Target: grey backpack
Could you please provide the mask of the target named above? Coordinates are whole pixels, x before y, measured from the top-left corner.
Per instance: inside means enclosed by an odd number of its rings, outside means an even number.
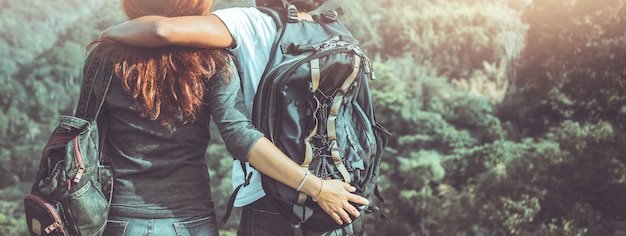
[[[259,7],[260,10],[272,16],[277,24],[278,32],[274,42],[269,61],[259,84],[253,107],[253,123],[279,148],[301,166],[322,179],[339,179],[357,188],[356,194],[367,198],[375,194],[381,199],[377,186],[377,180],[384,147],[390,134],[376,121],[368,82],[375,79],[370,60],[363,52],[351,34],[338,19],[340,11],[331,11],[314,17],[314,22],[306,21],[298,21],[297,10],[292,4],[283,9],[276,9]],[[294,228],[304,227],[309,230],[322,232],[337,229],[346,225],[337,225],[313,199],[267,176],[262,175],[263,188],[274,207],[292,222]],[[378,208],[374,206],[356,206],[368,212]]]

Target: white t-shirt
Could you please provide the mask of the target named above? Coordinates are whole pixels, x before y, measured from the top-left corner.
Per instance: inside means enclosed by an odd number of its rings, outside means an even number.
[[[246,106],[250,115],[252,112],[252,106],[256,92],[260,79],[269,60],[269,55],[276,32],[276,26],[272,18],[254,8],[230,8],[218,10],[212,13],[222,20],[230,32],[233,38],[236,42],[236,46],[230,49],[238,61],[242,84],[242,88]],[[265,196],[265,192],[262,188],[261,179],[261,174],[247,163],[246,169],[248,173],[253,173],[250,185],[241,188],[235,200],[234,207],[241,207],[249,204]],[[232,180],[233,188],[243,183],[245,178],[240,162],[237,160],[233,163]]]

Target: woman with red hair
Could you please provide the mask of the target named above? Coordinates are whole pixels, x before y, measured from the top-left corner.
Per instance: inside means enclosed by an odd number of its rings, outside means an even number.
[[[124,45],[100,38],[89,45],[91,51],[84,65],[103,63],[114,70],[115,76],[108,87],[94,85],[92,93],[105,98],[99,120],[107,123],[107,134],[102,147],[103,155],[111,161],[114,183],[109,218],[104,235],[218,235],[215,211],[211,195],[210,180],[205,155],[210,136],[209,124],[211,117],[217,126],[229,152],[238,160],[248,162],[258,170],[290,186],[318,199],[332,211],[338,211],[350,206],[349,201],[368,201],[349,192],[353,187],[338,180],[323,180],[314,176],[306,178],[306,171],[286,156],[258,131],[253,126],[248,117],[240,89],[240,81],[231,58],[226,51],[174,46],[167,46],[148,49]],[[129,19],[148,15],[171,16],[193,16],[207,15],[212,5],[212,0],[123,0],[123,8]]]

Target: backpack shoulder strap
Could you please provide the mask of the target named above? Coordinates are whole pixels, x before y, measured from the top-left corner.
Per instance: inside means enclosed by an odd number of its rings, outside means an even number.
[[[292,23],[298,21],[298,10],[294,5],[288,4],[286,8],[276,8],[260,6],[256,8],[261,12],[271,16],[275,23],[277,29],[280,29],[286,21]],[[317,22],[335,22],[338,18],[344,14],[342,8],[337,8],[337,9],[324,12],[316,15],[312,15],[312,18]]]
[[[100,52],[98,48],[94,48],[89,54],[85,62],[86,62],[83,68],[83,80],[81,86],[79,99],[75,114],[75,116],[86,120],[90,122],[98,120],[100,111],[104,103],[110,84],[115,73],[114,72],[112,61],[113,56],[109,53],[104,54]],[[98,122],[100,134],[99,146],[102,146],[106,137],[108,129],[108,118],[103,122]],[[93,91],[96,82],[100,82],[105,86],[103,96],[98,100],[97,96],[94,96]],[[102,165],[107,165],[111,162],[102,154],[102,148],[99,148],[99,163]],[[112,191],[110,191],[108,199],[109,199],[109,204],[112,198]]]
[[[108,91],[109,86],[114,74],[113,68],[110,62],[111,55],[109,54],[102,55],[96,47],[89,55],[83,68],[83,80],[81,86],[79,99],[75,113],[75,116],[90,121],[94,120],[98,117],[100,110],[104,103],[105,97]],[[97,82],[103,83],[105,89],[103,97],[99,100],[93,93],[93,89],[96,83]],[[97,78],[103,78],[100,80]]]
[[[236,187],[230,197],[229,200],[226,211],[222,219],[223,223],[226,223],[231,214],[234,204],[235,199],[240,189],[249,185],[253,173],[252,172],[248,173],[247,168],[245,163],[240,161],[241,168],[243,169],[243,174],[244,172],[245,179],[244,183],[241,184]]]

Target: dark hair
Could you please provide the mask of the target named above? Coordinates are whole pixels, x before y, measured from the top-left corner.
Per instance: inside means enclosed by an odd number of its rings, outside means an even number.
[[[289,2],[287,3],[292,4],[299,10],[302,11],[306,11],[306,12],[314,10],[318,8],[326,2],[328,0],[256,0],[256,2],[257,6],[276,7],[281,8],[285,7],[285,2]]]

